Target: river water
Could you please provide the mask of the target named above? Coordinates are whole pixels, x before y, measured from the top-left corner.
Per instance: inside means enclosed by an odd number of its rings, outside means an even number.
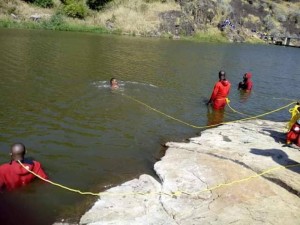
[[[168,118],[125,96],[131,96],[140,101],[167,114],[193,125],[202,126],[215,122],[204,103],[209,98],[219,70],[224,68],[232,85],[230,96],[232,106],[240,111],[254,116],[288,104],[293,99],[299,99],[300,63],[300,49],[277,46],[241,44],[218,44],[93,34],[85,33],[0,29],[0,108],[0,163],[9,162],[9,147],[13,142],[23,142],[28,150],[27,155],[34,158],[42,163],[51,180],[76,189],[99,192],[145,173],[153,175],[153,165],[163,154],[162,145],[168,141],[183,141],[189,137],[199,135],[201,129],[197,129]],[[14,192],[0,194],[1,224],[48,224],[65,219],[76,222],[79,217],[98,198],[69,192],[57,187],[37,181]],[[235,89],[243,74],[248,71],[253,73],[254,90],[248,97]],[[264,117],[271,120],[284,121],[290,117],[287,109]],[[236,120],[244,117],[226,108],[222,121]],[[111,91],[108,82],[111,77],[116,77],[122,86],[118,91]]]

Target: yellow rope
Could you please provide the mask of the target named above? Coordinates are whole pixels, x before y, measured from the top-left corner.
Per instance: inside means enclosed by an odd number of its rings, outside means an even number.
[[[184,124],[193,128],[202,129],[209,128],[217,126],[221,124],[226,124],[234,122],[244,121],[258,118],[284,109],[290,106],[291,105],[296,103],[297,102],[292,102],[284,106],[274,110],[261,114],[256,116],[252,116],[245,118],[237,120],[232,121],[224,122],[217,124],[210,125],[204,126],[199,126],[191,124],[176,118],[169,115],[156,109],[145,103],[137,99],[123,93],[122,92],[122,96],[124,96],[156,112],[164,116],[174,120],[180,123]],[[228,99],[228,105],[234,112],[238,112],[240,114],[246,115],[246,114],[239,112],[235,110],[231,107],[229,103],[230,102]]]
[[[235,184],[244,182],[254,178],[257,178],[264,175],[269,173],[275,170],[284,169],[294,167],[300,166],[300,163],[291,165],[283,166],[278,166],[265,170],[262,172],[258,174],[253,175],[242,179],[231,181],[233,182],[226,183],[222,183],[217,185],[210,188],[208,188],[199,192],[197,192],[198,194],[203,192],[210,191],[227,186],[230,186]]]
[[[128,193],[120,192],[116,193],[108,192],[101,192],[97,193],[89,192],[83,192],[79,190],[73,189],[57,183],[51,181],[43,178],[34,172],[30,170],[26,167],[18,160],[19,164],[26,170],[40,179],[53,185],[72,192],[78,193],[82,195],[90,195],[97,196],[110,195],[114,196],[125,195],[148,195],[150,194],[155,195],[153,194],[162,195],[167,195],[172,197],[175,196],[179,196],[182,194],[190,195],[195,194],[199,194],[205,192],[212,191],[223,187],[235,185],[234,184],[245,182],[250,180],[256,178],[260,177],[275,170],[283,169],[300,166],[300,163],[291,165],[283,166],[279,166],[267,169],[260,173],[244,178],[232,181],[227,183],[223,183],[213,186],[214,187],[204,189],[198,192],[192,193],[187,192],[178,190],[174,192],[169,193],[165,192],[126,192]]]
[[[19,161],[18,161],[21,166],[29,172],[34,175],[40,179],[53,185],[69,191],[77,193],[83,195],[91,195],[95,196],[108,195],[136,195],[157,194],[162,195],[162,194],[170,196],[179,196],[182,194],[188,194],[190,195],[195,193],[190,193],[183,191],[178,191],[170,193],[162,192],[139,192],[121,193],[101,192],[97,193],[89,192],[85,192],[65,186],[43,178],[37,174],[27,168]],[[266,170],[261,173],[237,180],[227,183],[222,183],[217,185],[210,188],[205,189],[199,192],[195,192],[199,194],[203,192],[210,191],[226,186],[230,186],[239,183],[247,181],[251,179],[259,177],[265,174],[269,173],[274,170],[299,166],[300,164],[294,164],[296,165],[280,166],[272,168]],[[216,126],[221,124],[205,126],[197,126],[193,125],[171,116],[160,111],[128,95],[122,94],[124,96],[142,105],[143,105],[152,110],[169,118],[189,126],[195,128],[207,128]],[[220,123],[225,124],[233,122],[243,121],[253,119],[267,115],[281,110],[288,107],[297,102],[292,102],[292,103],[266,113],[234,121]],[[230,106],[228,101],[227,103],[232,110],[241,114],[244,114],[235,110]]]
[[[230,100],[227,98],[226,97],[226,102],[228,106],[233,112],[243,115],[250,116],[249,114],[246,114],[238,111],[232,108],[230,104]]]
[[[99,193],[85,192],[83,192],[79,190],[73,189],[57,183],[51,181],[40,176],[34,172],[30,170],[22,164],[23,163],[19,160],[18,159],[19,164],[25,169],[32,174],[40,179],[53,185],[65,189],[69,191],[78,193],[82,195],[95,195],[99,196]]]

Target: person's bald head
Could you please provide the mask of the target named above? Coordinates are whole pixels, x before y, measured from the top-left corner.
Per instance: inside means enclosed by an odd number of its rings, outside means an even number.
[[[15,160],[21,160],[23,159],[26,152],[26,149],[24,144],[20,143],[16,143],[11,146],[11,150],[10,154],[12,159]]]

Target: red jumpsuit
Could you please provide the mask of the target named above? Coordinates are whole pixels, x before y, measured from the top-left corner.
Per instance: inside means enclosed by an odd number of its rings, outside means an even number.
[[[212,103],[213,108],[217,110],[222,109],[226,106],[226,99],[229,93],[231,85],[229,81],[226,80],[222,80],[222,81],[217,82],[214,87],[210,100]]]
[[[241,81],[238,86],[238,90],[240,90],[241,89],[246,91],[247,92],[251,91],[253,86],[253,83],[251,79],[252,75],[249,71],[248,73],[245,74],[243,78],[244,78],[242,83]]]
[[[23,168],[18,162],[14,161],[10,162],[12,163],[7,163],[0,166],[0,189],[4,187],[5,189],[9,191],[19,187],[24,186],[31,182],[35,177],[35,176]],[[36,161],[29,160],[25,159],[23,163],[25,167],[34,172],[43,178],[48,179],[47,175],[45,173],[42,168],[40,163]]]
[[[300,147],[300,125],[297,121],[292,127],[288,133],[287,136],[287,144],[295,143],[296,145]]]
[[[246,72],[245,78],[247,78],[247,81],[245,83],[245,89],[243,90],[250,91],[252,90],[253,83],[251,79],[252,75],[249,71],[247,74]]]

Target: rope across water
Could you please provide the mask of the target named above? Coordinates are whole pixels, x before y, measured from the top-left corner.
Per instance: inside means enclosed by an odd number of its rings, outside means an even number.
[[[71,192],[77,193],[81,195],[103,196],[104,195],[146,195],[153,194],[162,195],[166,195],[174,197],[180,196],[182,194],[192,195],[193,194],[199,194],[203,192],[212,191],[224,187],[232,186],[233,185],[251,180],[252,179],[260,177],[264,175],[272,172],[272,171],[300,166],[300,163],[292,165],[282,166],[278,166],[271,168],[269,168],[259,173],[243,178],[226,183],[221,183],[194,193],[189,192],[181,190],[177,190],[169,193],[165,192],[136,192],[124,193],[98,192],[100,193],[82,191],[68,187],[52,181],[45,179],[41,177],[37,174],[27,168],[19,161],[18,161],[21,166],[29,172],[40,179],[46,182]],[[122,93],[121,95],[154,111],[168,118],[188,126],[194,128],[201,129],[213,127],[220,125],[221,124],[210,125],[206,126],[200,126],[194,125],[176,118],[165,113],[159,110],[154,108],[147,104],[131,96]],[[252,116],[245,118],[233,121],[226,122],[220,123],[222,124],[226,124],[234,122],[244,121],[254,119],[277,112],[286,108],[296,103],[295,101],[281,107],[265,113],[256,116]],[[228,107],[234,112],[239,114],[246,115],[246,114],[240,112],[234,109],[230,105],[230,100],[226,99]]]

